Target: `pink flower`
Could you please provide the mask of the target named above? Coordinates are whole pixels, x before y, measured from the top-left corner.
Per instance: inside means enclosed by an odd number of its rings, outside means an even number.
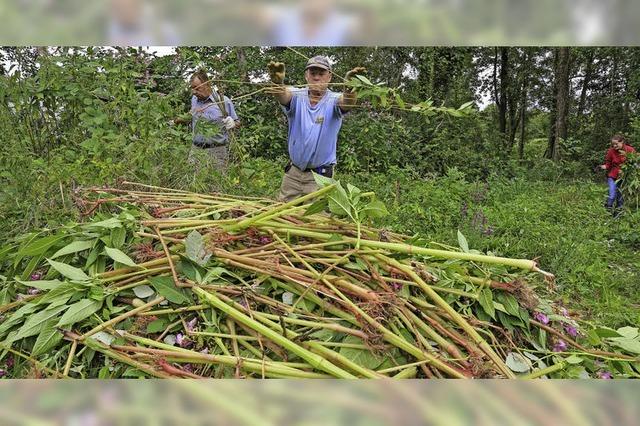
[[[535,320],[545,325],[549,323],[549,319],[544,313],[540,312],[535,312],[534,315]]]
[[[598,373],[598,378],[603,379],[613,379],[612,373],[608,371],[601,371],[599,372]]]
[[[7,373],[6,370],[2,369],[0,369],[0,378],[4,377],[4,375],[5,377]]]
[[[569,317],[567,310],[563,307],[562,306],[559,310],[559,312],[560,312],[562,316],[567,317]]]
[[[578,334],[577,328],[569,324],[564,324],[564,328],[567,333],[568,334],[572,337],[576,337]]]
[[[192,320],[186,323],[186,330],[189,332],[193,332],[197,323],[197,317],[194,317]]]
[[[36,281],[41,279],[42,278],[42,274],[38,272],[33,272],[35,273],[31,274],[30,278],[32,281]]]
[[[40,293],[40,290],[36,288],[29,288],[27,292],[30,295],[36,295]]]
[[[260,242],[260,244],[265,245],[269,244],[273,241],[268,237],[264,236],[261,236],[259,240]]]
[[[564,340],[560,339],[558,339],[555,345],[552,350],[555,352],[562,352],[566,350],[567,348],[567,344]]]
[[[184,344],[186,339],[182,333],[178,333],[176,336],[176,344],[177,344],[181,347],[183,347],[183,343]]]
[[[200,351],[199,352],[203,354],[209,354],[209,348],[205,348]]]

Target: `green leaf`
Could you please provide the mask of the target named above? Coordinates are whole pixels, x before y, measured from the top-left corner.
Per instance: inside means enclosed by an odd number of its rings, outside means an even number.
[[[327,195],[329,207],[330,211],[335,215],[340,216],[347,216],[352,218],[352,210],[347,193],[342,186],[338,184],[333,191],[332,191]]]
[[[37,305],[34,303],[28,303],[17,310],[9,317],[3,320],[0,324],[0,336],[4,336],[6,332],[19,323],[22,318],[33,313],[37,309]]]
[[[634,339],[639,336],[638,335],[638,328],[626,326],[627,327],[618,328],[617,331],[620,335],[628,339]]]
[[[531,363],[529,360],[518,353],[510,352],[506,358],[505,363],[512,371],[522,373],[530,371],[531,367]]]
[[[147,333],[156,333],[164,331],[167,326],[168,325],[166,320],[164,319],[158,319],[151,322],[147,325],[147,330],[146,328]]]
[[[85,225],[85,228],[89,229],[94,228],[101,228],[112,229],[120,227],[122,227],[122,224],[120,220],[114,217],[98,222],[89,223]]]
[[[480,293],[478,301],[485,313],[489,315],[492,319],[496,320],[495,309],[493,299],[493,294],[491,290],[485,287]]]
[[[62,284],[62,282],[58,280],[45,280],[31,281],[15,280],[19,283],[25,286],[47,291],[52,290],[56,288]]]
[[[606,327],[598,327],[592,330],[598,337],[603,338],[619,337],[623,337],[621,334],[614,330],[610,328]]]
[[[65,305],[52,308],[48,308],[29,317],[13,339],[14,341],[39,334],[47,323],[55,318],[60,313],[69,307]]]
[[[29,243],[24,246],[18,251],[17,258],[21,259],[24,257],[28,257],[33,256],[42,255],[52,246],[57,242],[66,237],[63,235],[52,235],[39,239],[30,241]]]
[[[359,79],[359,80],[367,85],[372,86],[373,86],[373,83],[366,77],[362,75],[356,73],[355,78]]]
[[[211,252],[207,254],[203,238],[201,234],[197,230],[192,230],[187,236],[184,242],[185,246],[185,252],[187,257],[191,260],[202,266],[207,263],[207,262],[211,256]]]
[[[119,249],[123,246],[126,239],[127,232],[125,228],[123,227],[120,227],[112,229],[110,237],[111,237],[111,243],[113,247]]]
[[[474,101],[470,101],[461,105],[458,109],[459,111],[467,108],[474,104]]]
[[[84,241],[74,241],[59,250],[50,257],[50,259],[54,259],[61,256],[82,251],[86,250],[92,247],[94,243],[94,240],[88,240]]]
[[[325,211],[328,207],[328,203],[326,199],[325,198],[321,198],[317,200],[304,212],[303,216],[308,216],[319,213]]]
[[[77,290],[71,282],[64,282],[59,285],[45,294],[35,303],[38,305],[50,305],[50,306],[63,304],[66,303]]]
[[[625,338],[611,338],[610,340],[611,344],[616,346],[626,351],[631,352],[636,354],[640,354],[640,340]]]
[[[71,305],[57,324],[57,327],[60,327],[77,323],[87,318],[99,310],[102,305],[102,303],[92,299],[83,299]]]
[[[115,261],[125,265],[134,267],[138,265],[128,256],[119,249],[108,247],[104,248],[106,254]]]
[[[583,360],[583,358],[581,358],[576,355],[572,355],[563,360],[569,364],[580,364]]]
[[[457,232],[457,236],[459,244],[460,247],[463,252],[468,253],[469,251],[468,243],[466,239],[459,229]]]
[[[505,308],[508,313],[516,317],[520,317],[519,305],[517,301],[513,295],[509,294],[501,293],[499,297]]]
[[[156,290],[159,294],[166,298],[169,302],[177,304],[184,304],[189,302],[189,298],[185,295],[182,289],[178,289],[175,285],[172,278],[167,276],[163,276],[157,277],[150,277],[149,280],[151,284]]]
[[[385,360],[379,359],[369,350],[343,347],[339,351],[340,354],[355,363],[366,368],[372,369],[376,368]],[[347,343],[364,344],[363,340],[355,336],[349,335],[343,341],[343,343]]]
[[[64,276],[72,280],[79,281],[85,281],[91,279],[82,270],[66,264],[47,259],[47,262],[56,270]]]
[[[63,334],[59,331],[57,329],[55,325],[55,319],[48,322],[44,325],[42,330],[38,336],[31,352],[31,356],[34,357],[46,353],[55,347],[63,338]]]
[[[362,217],[377,218],[383,217],[389,214],[388,210],[386,208],[383,202],[379,200],[373,200],[363,208],[360,212]]]

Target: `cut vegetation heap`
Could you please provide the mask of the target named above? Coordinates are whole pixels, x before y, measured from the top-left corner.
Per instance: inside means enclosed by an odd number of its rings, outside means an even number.
[[[267,199],[200,194],[130,183],[123,184],[126,189],[94,188],[84,191],[76,200],[88,222],[21,236],[0,249],[0,316],[0,363],[12,377],[142,377],[395,378],[638,377],[640,345],[637,328],[627,327],[615,330],[581,321],[534,293],[535,285],[553,282],[553,276],[537,268],[535,261],[488,256],[469,249],[463,236],[459,233],[460,248],[449,247],[363,225],[366,219],[387,214],[383,204],[370,193],[317,176],[323,189],[284,205]]]

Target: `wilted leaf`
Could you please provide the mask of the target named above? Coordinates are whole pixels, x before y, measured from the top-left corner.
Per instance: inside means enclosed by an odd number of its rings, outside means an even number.
[[[378,367],[384,360],[377,358],[369,349],[363,349],[342,347],[339,351],[340,354],[353,362],[366,368],[373,369]],[[363,340],[355,336],[349,335],[343,341],[343,343],[364,344]]]
[[[29,317],[13,339],[17,340],[39,334],[47,323],[57,317],[60,313],[68,308],[68,306],[65,305],[52,308],[48,308]]]
[[[151,287],[147,285],[140,285],[133,288],[134,293],[138,298],[143,299],[151,296],[155,294],[154,290]],[[150,281],[154,278],[156,278],[157,277],[152,277],[148,280]]]
[[[210,259],[211,253],[207,254],[205,247],[204,241],[202,236],[197,230],[192,230],[187,236],[184,243],[186,256],[191,260],[202,266]]]
[[[507,356],[505,363],[512,371],[521,373],[530,371],[531,367],[531,363],[529,360],[518,353],[510,352]]]

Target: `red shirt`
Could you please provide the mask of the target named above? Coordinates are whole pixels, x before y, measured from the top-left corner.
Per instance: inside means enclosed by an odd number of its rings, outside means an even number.
[[[612,178],[617,179],[620,173],[621,168],[620,167],[622,163],[626,160],[626,153],[635,152],[634,148],[628,145],[624,144],[622,149],[626,152],[623,154],[619,153],[616,149],[612,148],[608,149],[605,156],[605,165],[608,171],[608,175],[607,176]]]

